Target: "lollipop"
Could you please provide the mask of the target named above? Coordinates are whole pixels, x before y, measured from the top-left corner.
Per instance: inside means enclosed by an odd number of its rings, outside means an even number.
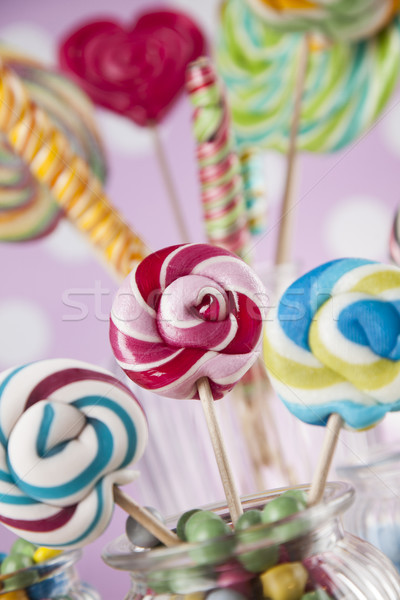
[[[105,529],[111,517],[113,506],[113,486],[129,483],[136,475],[126,468],[141,457],[147,441],[147,422],[141,406],[129,390],[108,372],[89,364],[74,360],[51,359],[5,371],[0,378],[0,522],[26,540],[42,545],[73,548],[87,544],[99,536]]]
[[[185,14],[170,10],[142,12],[135,23],[124,25],[111,21],[97,20],[85,24],[69,34],[60,46],[60,61],[63,68],[75,77],[94,102],[130,119],[138,125],[150,128],[154,136],[155,149],[182,241],[188,241],[190,237],[181,213],[177,196],[157,127],[172,107],[184,86],[186,66],[205,52],[205,39],[197,24]]]
[[[93,107],[87,96],[68,79],[52,70],[41,65],[0,45],[0,54],[6,64],[20,76],[32,99],[45,111],[52,121],[67,137],[74,151],[86,161],[93,172],[103,181],[105,177],[105,160],[93,116]],[[44,236],[53,230],[62,214],[61,210],[46,186],[42,184],[30,173],[29,166],[11,148],[4,134],[0,134],[0,241],[22,241]]]
[[[400,357],[398,339],[400,324],[399,304],[400,298],[400,272],[398,268],[360,259],[341,259],[323,265],[311,271],[292,284],[282,296],[275,314],[268,321],[265,330],[264,356],[271,383],[287,407],[295,416],[308,423],[328,426],[333,437],[343,424],[358,430],[375,425],[389,412],[400,410]]]
[[[389,244],[391,257],[396,264],[400,266],[400,212],[397,211],[393,224],[390,236],[390,240]]]
[[[352,41],[370,37],[375,34],[391,20],[399,8],[397,0],[358,0],[350,2],[344,2],[340,0],[302,0],[294,2],[288,0],[246,0],[255,12],[259,16],[273,28],[283,32],[304,32],[315,31],[330,39]]]
[[[240,157],[247,217],[250,233],[255,234],[261,233],[266,230],[267,207],[266,185],[264,169],[265,169],[263,156],[261,152],[253,149],[242,153]]]
[[[296,76],[301,59],[300,50],[304,40],[304,34],[282,34],[274,30],[254,15],[244,0],[228,0],[224,5],[221,16],[217,55],[218,68],[225,82],[237,142],[240,148],[272,148],[286,153],[288,146],[289,126],[291,122]],[[355,140],[373,124],[385,105],[395,87],[399,75],[400,37],[399,21],[398,17],[374,39],[353,44],[337,43],[309,52],[307,71],[301,107],[301,115],[297,138],[297,149],[318,152],[326,152],[338,150]]]
[[[143,241],[134,234],[105,196],[100,180],[92,173],[88,164],[74,152],[68,139],[50,120],[45,112],[32,101],[27,90],[22,81],[15,72],[0,62],[0,131],[7,135],[7,140],[14,150],[29,166],[36,179],[46,185],[65,213],[81,232],[85,234],[93,248],[97,250],[106,263],[118,277],[126,275],[135,263],[147,254],[147,249]]]
[[[163,249],[147,257],[124,282],[113,303],[110,325],[110,340],[115,357],[128,376],[141,386],[172,398],[201,398],[232,517],[235,521],[242,510],[233,482],[214,411],[214,401],[229,392],[258,357],[264,310],[265,291],[261,283],[249,267],[240,259],[224,249],[202,244],[190,244]]]
[[[187,88],[191,102],[195,108],[193,117],[194,133],[197,143],[197,156],[205,225],[208,241],[235,253],[242,258],[248,258],[250,238],[247,222],[243,190],[243,183],[240,170],[240,162],[234,148],[229,113],[223,93],[211,62],[208,58],[202,58],[189,65],[187,72]]]

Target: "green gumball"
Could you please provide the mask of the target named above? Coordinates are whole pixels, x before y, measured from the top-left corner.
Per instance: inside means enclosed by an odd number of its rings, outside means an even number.
[[[209,511],[200,511],[192,515],[188,520],[186,524],[185,531],[186,538],[189,543],[194,543],[201,544],[201,547],[195,549],[190,552],[192,558],[195,563],[199,565],[211,565],[220,563],[228,559],[232,554],[236,541],[229,526],[224,522],[222,518]]]
[[[33,559],[34,554],[37,549],[37,546],[21,538],[18,538],[11,547],[9,554],[23,554]]]
[[[33,559],[25,554],[21,554],[13,553],[6,557],[2,562],[0,567],[0,571],[2,575],[8,574],[16,572],[16,574],[4,581],[4,588],[8,590],[13,589],[23,589],[33,584],[37,578],[37,575],[35,571],[26,571],[24,570],[33,565]]]
[[[267,540],[269,535],[266,527],[256,527],[262,524],[262,513],[258,510],[249,510],[242,514],[237,521],[235,529],[239,542],[245,544],[257,543],[261,540]],[[247,571],[254,573],[258,573],[266,570],[277,563],[279,555],[279,549],[276,545],[263,548],[242,553],[238,558],[240,562]]]
[[[181,516],[178,521],[176,529],[176,532],[179,538],[183,541],[187,541],[185,530],[186,524],[190,517],[196,513],[199,512],[203,512],[199,509],[195,508],[185,512]]]

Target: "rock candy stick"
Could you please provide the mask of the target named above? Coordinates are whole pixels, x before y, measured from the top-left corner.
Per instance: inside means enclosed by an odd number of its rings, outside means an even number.
[[[160,395],[180,399],[201,399],[211,436],[232,518],[236,521],[242,509],[214,412],[214,400],[220,399],[231,390],[258,357],[264,311],[265,290],[258,278],[242,260],[224,249],[204,244],[190,244],[166,248],[150,255],[129,275],[119,290],[112,307],[110,322],[110,342],[117,361],[129,378],[139,385]]]
[[[250,234],[247,221],[240,161],[234,148],[234,142],[231,130],[230,116],[224,94],[210,59],[203,57],[189,65],[186,78],[189,97],[194,107],[193,122],[194,135],[197,142],[197,157],[205,228],[209,242],[224,248],[249,261]]]
[[[349,428],[359,430],[376,425],[388,412],[400,410],[400,357],[398,339],[400,328],[400,316],[398,308],[400,299],[400,268],[361,259],[340,259],[317,267],[293,283],[282,296],[276,312],[267,322],[265,330],[264,353],[265,363],[273,386],[291,413],[307,423],[328,426],[330,441],[325,444],[324,452],[328,460],[332,458],[334,448],[342,422]],[[324,483],[320,476],[326,479],[329,466],[320,461],[313,485],[311,499],[318,502]]]
[[[0,61],[0,130],[6,133],[8,141],[13,148],[29,165],[36,178],[47,186],[68,217],[89,241],[92,247],[100,253],[105,262],[119,278],[127,274],[135,263],[142,259],[148,252],[145,244],[130,228],[112,206],[104,193],[100,181],[93,175],[85,161],[73,152],[66,136],[52,124],[45,112],[32,102],[22,82],[15,73]]]

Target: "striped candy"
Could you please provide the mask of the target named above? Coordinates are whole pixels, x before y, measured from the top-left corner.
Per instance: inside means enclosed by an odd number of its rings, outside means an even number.
[[[69,80],[52,70],[34,62],[25,56],[19,55],[0,45],[0,55],[8,66],[22,79],[32,99],[36,102],[67,137],[73,149],[85,160],[96,175],[103,181],[105,177],[105,158],[94,119],[93,105],[82,91]],[[0,133],[0,241],[20,241],[32,239],[46,235],[54,229],[62,213],[60,208],[47,187],[39,182],[30,172],[29,165],[15,153],[8,143],[5,135]]]
[[[147,441],[147,422],[141,406],[129,390],[107,371],[77,360],[53,359],[34,363],[5,371],[0,377],[0,522],[23,538],[39,545],[74,548],[82,546],[94,540],[104,531],[111,517],[113,508],[113,486],[130,482],[136,474],[126,468],[141,457]]]
[[[242,175],[244,188],[244,193],[248,223],[249,228],[251,233],[256,235],[265,231],[267,218],[267,199],[265,169],[265,161],[262,153],[254,149],[250,149],[241,154],[240,158]]]
[[[400,213],[399,209],[396,213],[391,232],[390,237],[389,245],[390,253],[391,257],[396,264],[400,266]]]
[[[197,156],[204,220],[208,241],[235,253],[242,258],[249,259],[250,232],[248,227],[240,162],[235,150],[231,127],[231,121],[224,94],[210,59],[203,57],[189,65],[186,78],[189,97],[194,107],[193,128],[197,146]]]
[[[392,19],[399,6],[398,0],[288,0],[247,0],[249,4],[260,17],[276,29],[283,32],[317,32],[330,39],[339,40],[353,41],[369,37],[375,34]]]
[[[6,134],[8,142],[13,149],[28,165],[35,178],[50,190],[54,198],[77,228],[86,236],[89,242],[97,251],[118,277],[126,276],[137,262],[143,258],[148,252],[145,244],[124,221],[105,195],[101,182],[92,172],[87,162],[74,151],[68,137],[50,119],[47,113],[32,101],[27,88],[20,77],[3,63],[0,56],[0,131]]]
[[[217,65],[226,85],[236,139],[238,146],[243,149],[256,147],[272,148],[286,153],[292,117],[296,76],[301,56],[301,48],[305,37],[301,34],[283,34],[273,29],[254,15],[244,0],[227,0],[221,13],[217,50]],[[400,18],[396,17],[392,24],[386,28],[374,39],[353,44],[339,43],[310,52],[297,141],[297,149],[317,152],[326,152],[338,150],[355,140],[375,122],[394,90],[400,73]]]
[[[330,414],[338,413],[350,428],[361,429],[377,423],[387,412],[400,410],[400,269],[361,259],[341,259],[323,265],[311,271],[292,284],[281,297],[277,310],[269,315],[265,331],[264,351],[265,363],[273,386],[290,411],[304,422],[315,424],[325,424]]]
[[[125,281],[118,293],[112,307],[110,327],[110,340],[117,361],[131,379],[143,387],[172,398],[198,398],[196,381],[203,376],[208,376],[214,399],[218,399],[228,393],[255,361],[259,353],[265,299],[265,291],[262,284],[250,268],[243,261],[224,249],[203,244],[188,244],[163,249],[147,257]]]

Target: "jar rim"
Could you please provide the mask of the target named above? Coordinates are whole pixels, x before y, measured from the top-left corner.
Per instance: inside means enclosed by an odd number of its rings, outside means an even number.
[[[305,535],[345,511],[353,501],[354,495],[354,487],[348,482],[331,482],[326,485],[322,501],[313,506],[307,507],[302,511],[271,524],[261,524],[244,531],[269,532],[262,540],[262,546],[281,544],[300,537],[298,533],[293,536],[289,534],[289,529],[286,525],[293,522],[302,524],[301,535]],[[155,569],[163,569],[190,565],[191,561],[190,555],[195,550],[206,548],[210,541],[197,543],[184,543],[169,547],[164,546],[153,549],[135,547],[124,534],[107,544],[102,553],[102,558],[106,564],[117,569],[132,572],[149,572]],[[242,505],[245,510],[262,505],[289,490],[301,490],[308,492],[310,485],[301,485],[288,488],[279,488],[256,494],[248,495],[241,498]],[[203,510],[211,510],[223,516],[229,515],[225,501],[202,507]],[[235,551],[239,554],[255,549],[254,543],[247,543],[240,540]],[[218,543],[233,537],[236,533],[231,534],[212,540],[213,543]],[[171,526],[176,523],[179,517],[175,516],[168,519],[167,524]]]
[[[62,553],[45,561],[36,563],[30,566],[5,574],[0,574],[0,598],[5,587],[7,580],[11,580],[17,576],[19,577],[25,574],[31,574],[36,576],[32,581],[38,581],[44,578],[49,578],[61,569],[66,569],[76,563],[82,555],[82,549],[74,549],[72,550],[62,551]],[[7,585],[7,592],[11,592],[15,589],[21,589],[19,588],[13,588],[13,586]]]

